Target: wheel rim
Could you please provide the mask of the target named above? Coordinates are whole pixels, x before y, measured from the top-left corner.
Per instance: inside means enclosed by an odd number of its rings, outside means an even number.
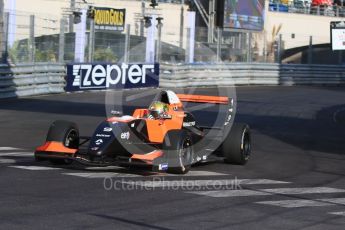
[[[187,167],[189,163],[190,165],[191,151],[191,141],[189,139],[185,139],[182,145],[182,147],[180,151],[179,152],[179,160],[180,166],[183,172],[186,171],[186,165]]]
[[[244,157],[245,160],[247,161],[249,159],[251,151],[251,147],[250,136],[248,132],[244,131],[242,139],[242,153]]]
[[[75,129],[71,129],[66,136],[65,141],[64,143],[66,147],[73,148],[77,148],[79,143],[78,138],[78,133]]]

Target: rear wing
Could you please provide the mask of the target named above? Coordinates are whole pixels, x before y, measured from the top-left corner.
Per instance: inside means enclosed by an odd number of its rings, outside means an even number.
[[[222,104],[229,104],[229,99],[228,97],[216,96],[195,95],[181,94],[177,94],[178,98],[183,102],[190,102],[203,103]]]

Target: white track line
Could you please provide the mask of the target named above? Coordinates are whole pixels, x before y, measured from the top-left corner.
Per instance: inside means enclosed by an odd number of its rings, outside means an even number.
[[[0,147],[0,151],[10,151],[17,150],[21,150],[23,149],[11,147]]]
[[[281,181],[266,179],[238,179],[238,182],[239,180],[241,184],[246,185],[251,185],[268,184],[289,184],[292,182]]]
[[[3,158],[1,159],[0,157],[0,164],[13,164],[17,162],[17,161],[13,159],[9,159]]]
[[[88,167],[84,168],[87,170],[96,171],[100,170],[99,171],[113,170],[116,170],[123,169],[123,167],[115,166],[108,166],[104,167]]]
[[[135,177],[139,178],[152,177],[174,177],[179,176],[181,175],[167,174],[160,173],[154,174],[154,173],[146,175],[134,174],[125,173],[119,172],[83,172],[79,173],[62,173],[65,175],[81,177],[86,178],[117,178],[115,177],[122,178],[129,177],[133,178]],[[187,175],[183,175],[187,177],[198,176],[224,176],[229,174],[227,174],[204,171],[190,171]],[[102,168],[97,167],[97,170],[100,170]],[[107,168],[104,169],[107,170]]]
[[[345,211],[342,211],[338,212],[329,212],[328,214],[336,215],[340,216],[344,216],[345,218]]]
[[[114,178],[131,177],[141,177],[141,175],[131,174],[116,173],[108,172],[102,173],[104,172],[98,172],[94,173],[63,173],[63,175],[75,176],[85,178]]]
[[[285,188],[265,189],[260,189],[260,191],[261,191],[274,194],[290,195],[307,194],[315,194],[334,193],[338,193],[345,192],[345,190],[344,189],[340,189],[327,187],[302,187],[300,188]]]
[[[32,152],[6,152],[4,153],[0,153],[0,157],[33,157],[34,155],[34,153]]]
[[[61,170],[61,168],[46,167],[40,166],[10,166],[8,167],[22,169],[26,170],[39,171],[54,170]]]
[[[269,194],[262,192],[251,190],[219,190],[215,191],[204,191],[186,192],[189,193],[199,195],[200,195],[217,198],[223,197],[221,198],[228,197],[236,197],[255,196],[265,196],[269,195]]]
[[[341,189],[332,188],[324,187],[308,187],[306,188],[287,188],[267,189],[249,190],[245,189],[239,190],[228,190],[206,191],[202,191],[190,192],[190,193],[212,197],[227,197],[248,196],[257,196],[284,195],[288,195],[311,194],[315,194],[338,193],[345,193],[345,190]]]
[[[278,181],[263,179],[234,179],[212,180],[185,180],[181,180],[169,181],[165,180],[161,180],[130,182],[123,182],[123,183],[143,186],[146,187],[162,187],[166,188],[171,187],[193,187],[196,189],[203,187],[211,189],[221,189],[221,187],[226,186],[226,189],[233,189],[229,190],[213,191],[216,192],[225,192],[227,191],[235,193],[238,195],[240,193],[237,191],[244,192],[241,188],[242,185],[248,185],[273,184],[290,183],[288,182]],[[249,193],[253,193],[256,191],[246,190]],[[204,195],[202,191],[200,195]]]
[[[276,206],[287,208],[291,208],[310,207],[317,207],[335,205],[330,203],[315,201],[317,200],[306,200],[302,199],[300,200],[289,200],[271,201],[266,201],[256,202],[254,203],[260,204]]]
[[[183,175],[184,177],[187,176],[187,177],[192,176],[227,176],[231,174],[228,174],[222,173],[207,171],[190,171],[185,175]],[[171,174],[167,174],[165,173],[166,174],[161,173],[163,174],[160,174],[160,176],[169,176],[167,177],[182,176],[180,175]]]
[[[345,198],[332,198],[328,199],[316,199],[312,200],[302,199],[286,200],[272,201],[264,201],[256,202],[254,203],[261,204],[270,205],[282,207],[286,208],[290,208],[309,207],[328,206],[337,205],[344,205],[345,203]],[[344,214],[345,216],[345,211]]]
[[[331,203],[343,205],[345,205],[345,198],[330,198],[328,199],[318,199],[319,201]]]

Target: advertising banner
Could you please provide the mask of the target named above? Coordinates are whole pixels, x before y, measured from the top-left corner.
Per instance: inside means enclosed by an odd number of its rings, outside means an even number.
[[[125,25],[126,10],[124,9],[119,9],[100,7],[95,7],[94,10],[94,17],[95,29],[98,30],[103,30],[120,31],[124,31]]]
[[[66,89],[67,92],[76,91],[94,90],[111,89],[127,89],[134,88],[157,87],[159,86],[159,64],[119,64],[94,64],[82,63],[74,64],[67,64]]]

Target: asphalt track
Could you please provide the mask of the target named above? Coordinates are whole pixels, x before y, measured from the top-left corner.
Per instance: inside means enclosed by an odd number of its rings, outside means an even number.
[[[82,134],[86,135],[91,134],[95,126],[106,117],[105,92],[52,95],[18,99],[0,100],[0,229],[215,229],[344,229],[345,221],[345,149],[344,145],[345,129],[345,88],[309,87],[237,87],[238,110],[236,116],[237,121],[246,122],[251,126],[253,138],[253,156],[246,166],[228,165],[218,161],[193,167],[191,172],[185,176],[158,175],[137,169],[105,168],[87,168],[76,165],[65,167],[56,167],[45,162],[35,163],[32,156],[34,148],[43,143],[48,127],[53,120],[62,119],[78,122]],[[127,109],[146,105],[149,99],[143,96],[133,102]],[[214,89],[201,89],[202,93],[214,94]],[[211,113],[203,116],[207,118],[212,117]]]

